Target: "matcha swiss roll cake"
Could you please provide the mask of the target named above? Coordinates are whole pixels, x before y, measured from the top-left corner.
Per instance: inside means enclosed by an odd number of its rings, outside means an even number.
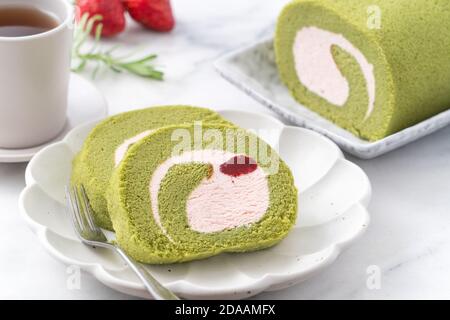
[[[112,230],[112,226],[107,209],[107,203],[105,197],[105,193],[112,172],[120,163],[130,146],[162,126],[193,122],[197,120],[207,122],[228,123],[216,113],[210,110],[201,108],[184,106],[167,106],[163,107],[156,107],[124,113],[110,117],[95,127],[86,140],[81,151],[76,158],[73,164],[72,183],[84,185],[92,207],[96,223],[101,227]]]
[[[417,123],[450,108],[450,0],[297,0],[287,5],[279,17],[275,40],[276,60],[281,78],[293,95],[300,103],[360,137],[367,140],[377,140]]]
[[[180,262],[204,258],[226,252],[246,252],[273,246],[284,238],[295,223],[297,210],[297,192],[290,169],[267,144],[243,130],[230,126],[206,124],[195,124],[162,128],[132,146],[114,173],[107,193],[108,207],[119,245],[136,260],[145,263],[158,264]]]

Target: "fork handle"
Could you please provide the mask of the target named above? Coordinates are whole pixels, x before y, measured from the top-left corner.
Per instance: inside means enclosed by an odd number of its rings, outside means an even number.
[[[142,264],[136,261],[130,257],[121,249],[116,247],[117,253],[121,256],[140,279],[143,283],[151,295],[157,300],[181,300],[174,293],[160,284],[147,270]]]

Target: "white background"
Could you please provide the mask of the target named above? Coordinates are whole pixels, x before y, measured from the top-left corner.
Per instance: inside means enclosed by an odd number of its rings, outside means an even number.
[[[409,298],[450,298],[450,192],[450,127],[399,150],[371,161],[363,161],[348,157],[366,171],[373,185],[373,199],[370,208],[372,223],[364,237],[341,256],[338,261],[321,274],[304,283],[279,292],[263,294],[256,298],[281,299],[310,299]],[[145,31],[130,21],[127,31],[113,41],[109,40],[104,45],[122,44],[124,51],[140,48],[142,53],[156,52],[160,55],[158,62],[167,74],[166,81],[160,83],[131,76],[104,72],[95,79],[95,83],[108,99],[111,114],[127,110],[162,104],[192,104],[216,109],[223,108],[269,112],[220,78],[213,69],[212,62],[223,53],[253,41],[271,31],[278,13],[286,0],[179,0],[173,1],[178,22],[176,30],[168,35]],[[50,257],[40,245],[35,236],[20,218],[17,205],[19,193],[24,186],[24,172],[26,164],[0,164],[0,299],[32,299],[126,299],[131,297],[112,291],[85,273],[81,278],[81,290],[69,290],[66,285],[68,274],[64,265]],[[369,290],[366,285],[367,268],[373,264],[381,268],[381,290]]]

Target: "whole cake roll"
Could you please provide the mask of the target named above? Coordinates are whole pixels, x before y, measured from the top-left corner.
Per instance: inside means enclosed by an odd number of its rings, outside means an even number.
[[[293,95],[300,103],[360,137],[367,140],[378,140],[419,122],[450,108],[450,0],[295,0],[286,6],[279,17],[275,40],[276,60],[281,78]]]
[[[270,247],[282,240],[296,223],[297,207],[297,192],[290,169],[269,146],[255,136],[241,129],[223,125],[204,124],[200,127],[196,124],[161,128],[132,146],[113,174],[107,194],[108,207],[115,231],[118,244],[135,259],[144,263],[158,264],[180,262],[204,258],[224,252],[246,252]]]
[[[229,124],[229,122],[225,120],[216,112],[203,108],[184,106],[164,106],[132,111],[113,116],[103,121],[95,127],[86,140],[81,151],[74,160],[72,174],[72,183],[78,185],[83,184],[88,195],[96,223],[102,228],[114,230],[109,216],[105,194],[112,173],[119,165],[131,145],[149,135],[157,129],[164,126],[198,121]]]

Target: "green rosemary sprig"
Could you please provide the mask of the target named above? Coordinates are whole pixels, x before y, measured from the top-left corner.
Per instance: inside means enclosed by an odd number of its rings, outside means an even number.
[[[96,22],[102,20],[102,15],[96,15],[89,18],[88,14],[84,14],[78,23],[74,34],[73,57],[76,65],[71,69],[75,72],[82,72],[90,62],[97,63],[93,73],[94,78],[102,65],[109,67],[112,71],[120,73],[125,71],[145,78],[160,80],[164,80],[164,73],[156,69],[151,63],[158,57],[154,54],[148,55],[138,59],[129,59],[129,57],[119,57],[112,55],[117,46],[109,50],[103,51],[99,48],[99,44],[103,27],[101,23],[97,26],[95,33],[94,42],[88,51],[83,51],[85,43],[92,31]]]

